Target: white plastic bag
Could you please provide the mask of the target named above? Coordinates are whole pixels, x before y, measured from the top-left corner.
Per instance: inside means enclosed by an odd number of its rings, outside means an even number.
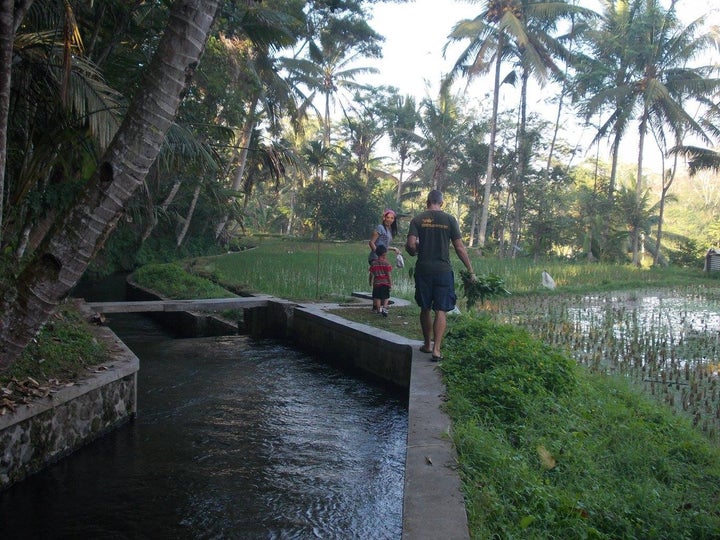
[[[399,253],[397,253],[396,256],[396,267],[400,269],[403,268],[405,264],[402,255]]]

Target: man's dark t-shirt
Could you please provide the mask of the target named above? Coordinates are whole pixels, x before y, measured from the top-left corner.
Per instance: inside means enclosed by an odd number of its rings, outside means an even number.
[[[452,271],[449,248],[452,241],[461,238],[458,222],[454,217],[441,210],[427,210],[411,220],[408,234],[417,237],[419,241],[417,254],[418,258],[415,271],[419,275],[435,274]]]

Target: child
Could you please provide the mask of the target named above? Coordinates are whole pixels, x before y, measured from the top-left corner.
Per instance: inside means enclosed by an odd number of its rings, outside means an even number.
[[[372,288],[373,313],[380,313],[386,318],[388,314],[388,310],[390,291],[392,284],[391,276],[392,266],[388,261],[386,255],[387,249],[383,244],[379,244],[375,251],[377,258],[372,261],[369,270],[369,283]]]

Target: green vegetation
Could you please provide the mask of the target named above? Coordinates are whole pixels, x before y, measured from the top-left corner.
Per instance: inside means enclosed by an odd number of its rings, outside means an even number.
[[[147,265],[138,269],[133,275],[133,280],[140,285],[156,291],[161,291],[163,296],[170,299],[207,298],[222,298],[234,295],[220,286],[206,279],[186,272],[180,264],[172,263]]]
[[[353,291],[367,291],[367,241],[350,242],[306,241],[274,236],[250,236],[245,238],[245,250],[223,255],[198,258],[175,264],[194,274],[208,279],[237,294],[259,292],[297,301],[348,301]],[[575,262],[557,258],[536,262],[530,258],[502,259],[480,257],[475,250],[470,248],[469,253],[479,277],[485,276],[499,281],[488,285],[505,288],[512,293],[512,298],[538,294],[549,298],[569,294],[691,286],[705,287],[718,285],[717,276],[704,274],[701,268],[659,267],[639,267],[629,264]],[[415,259],[405,256],[406,267],[393,272],[393,296],[409,300],[413,299],[414,287],[411,277]],[[541,276],[543,269],[551,274],[557,285],[557,290],[551,292],[541,286]],[[493,302],[488,301],[482,306],[490,310],[495,301],[501,301],[501,296],[493,295]],[[457,275],[461,276],[462,266],[453,255]],[[459,293],[465,295],[458,279]],[[162,285],[165,279],[157,279],[158,285]]]
[[[196,259],[186,265],[189,271],[208,278],[231,290],[242,289],[267,294],[298,301],[345,301],[354,291],[367,289],[367,256],[368,248],[366,242],[314,242],[292,241],[275,237],[258,237],[254,248],[221,256]],[[408,289],[409,277],[398,271],[395,276],[399,288],[405,283],[404,288]]]
[[[574,538],[712,538],[720,534],[718,501],[719,449],[693,425],[692,418],[661,404],[626,377],[605,375],[598,366],[582,367],[560,351],[570,348],[558,338],[575,332],[561,306],[578,305],[584,293],[598,295],[611,291],[667,290],[708,294],[717,287],[716,277],[692,269],[660,268],[550,261],[537,265],[526,259],[502,261],[473,257],[474,266],[506,283],[512,297],[494,296],[479,306],[487,318],[472,313],[450,318],[442,371],[448,386],[448,410],[452,417],[473,537]],[[365,288],[365,245],[320,243],[319,256],[311,244],[299,246],[265,238],[254,250],[192,263],[228,283],[240,276],[247,287],[276,295],[282,289],[292,298],[311,300],[318,290],[320,298],[348,298],[349,291]],[[412,303],[407,307],[391,307],[389,318],[379,318],[364,307],[337,309],[335,314],[413,338],[419,337],[418,310]],[[270,266],[287,280],[300,284],[304,273],[335,271],[334,279],[292,289],[287,283],[273,283],[262,269]],[[638,339],[633,345],[619,341],[617,347],[638,353],[644,346],[661,340],[647,328],[628,331]],[[554,292],[541,287],[541,271],[548,271],[558,285]],[[509,319],[548,339],[541,341],[523,329],[490,319]],[[405,299],[412,298],[412,287],[403,285],[392,294]],[[413,267],[411,258],[405,270],[395,272],[402,283]],[[605,321],[608,329],[625,315],[616,313],[617,319]],[[599,340],[597,332],[583,339]],[[262,260],[273,261],[267,266],[259,265]]]
[[[720,451],[690,427],[690,422],[648,399],[623,379],[590,373],[558,352],[517,327],[495,324],[487,318],[463,317],[455,322],[446,340],[445,359],[441,367],[448,389],[448,407],[453,423],[453,438],[458,450],[472,538],[717,538],[720,533]]]
[[[64,304],[44,327],[37,339],[26,348],[19,360],[0,374],[0,385],[4,386],[12,380],[25,381],[29,377],[38,382],[45,382],[52,379],[63,380],[75,380],[83,375],[86,368],[99,364],[108,359],[108,353],[106,347],[95,339],[89,327],[89,324],[71,304]]]
[[[473,538],[717,538],[720,534],[720,448],[693,425],[692,413],[676,412],[635,384],[636,373],[606,374],[601,363],[568,356],[574,350],[593,350],[587,343],[603,343],[601,349],[639,355],[661,340],[661,330],[630,325],[628,313],[608,308],[604,326],[609,332],[618,322],[635,341],[603,342],[599,331],[581,338],[567,311],[578,307],[585,296],[602,297],[603,292],[624,290],[631,300],[642,291],[665,290],[669,294],[716,295],[718,280],[697,270],[590,264],[561,261],[497,260],[482,259],[472,252],[473,264],[484,275],[496,275],[513,296],[493,296],[460,317],[450,317],[443,362],[439,365],[448,388],[447,410],[450,414]],[[255,291],[296,300],[352,302],[351,291],[367,289],[365,243],[292,242],[274,237],[259,237],[242,252],[140,268],[133,277],[143,285],[174,298],[211,297]],[[419,338],[418,308],[411,301],[408,307],[393,306],[387,319],[372,314],[366,305],[335,309],[341,316],[413,338]],[[396,271],[396,297],[411,300],[413,259],[408,257],[406,269]],[[541,287],[541,271],[548,270],[558,285],[554,291]],[[629,362],[640,373],[649,362],[632,357]],[[586,324],[601,326],[588,312],[579,315]],[[709,343],[698,342],[694,360]]]
[[[465,297],[466,303],[468,309],[474,309],[479,301],[482,306],[486,300],[495,297],[509,296],[511,294],[504,286],[504,280],[497,275],[491,274],[486,276],[482,275],[474,276],[466,270],[460,271],[461,285]]]

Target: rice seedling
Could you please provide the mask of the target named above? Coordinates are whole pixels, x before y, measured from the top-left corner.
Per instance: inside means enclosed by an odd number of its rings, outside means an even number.
[[[715,290],[704,291],[695,286],[661,291],[651,290],[589,295],[512,298],[494,301],[493,314],[497,319],[525,327],[542,340],[566,350],[580,363],[595,371],[624,376],[643,386],[645,390],[680,413],[690,416],[694,424],[712,440],[720,442],[720,398],[718,390],[718,376],[720,329],[720,303]]]

